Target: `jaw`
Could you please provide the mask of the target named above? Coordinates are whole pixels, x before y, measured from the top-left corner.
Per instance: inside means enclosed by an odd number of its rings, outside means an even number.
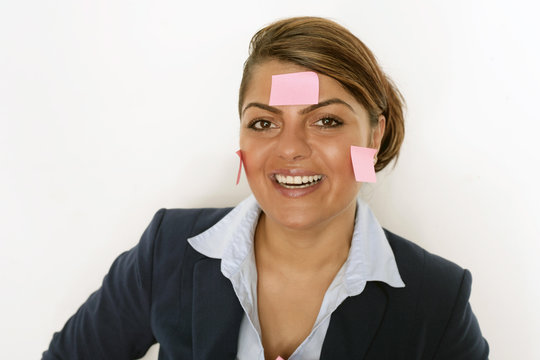
[[[340,228],[346,226],[352,220],[354,224],[354,216],[356,208],[356,198],[348,204],[334,212],[319,201],[308,203],[294,200],[286,201],[281,204],[272,204],[262,209],[267,219],[266,226],[268,227],[268,231],[291,235],[299,239],[304,238],[313,240],[325,234],[330,235]]]

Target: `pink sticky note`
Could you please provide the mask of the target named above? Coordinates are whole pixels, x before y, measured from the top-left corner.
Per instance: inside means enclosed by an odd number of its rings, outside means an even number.
[[[269,105],[273,106],[278,105],[291,105],[314,104],[318,104],[319,90],[319,80],[317,74],[311,71],[306,72],[302,72],[274,75],[272,77],[272,82]]]
[[[376,149],[355,146],[351,146],[351,159],[355,176],[357,182],[376,182],[376,176],[374,166],[374,157],[377,151]]]
[[[279,356],[275,359],[278,360],[285,360],[280,356]]]
[[[238,185],[240,180],[241,174],[242,169],[243,161],[242,151],[240,150],[239,150],[235,152],[239,157],[240,159],[238,173],[236,183],[236,185]]]

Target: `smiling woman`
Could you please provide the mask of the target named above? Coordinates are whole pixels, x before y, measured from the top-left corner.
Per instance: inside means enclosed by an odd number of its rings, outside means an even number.
[[[142,356],[153,343],[161,343],[159,359],[433,359],[488,359],[488,348],[468,301],[471,288],[471,273],[382,228],[366,204],[357,199],[362,176],[382,169],[397,157],[404,133],[401,96],[378,65],[368,48],[346,29],[327,19],[306,17],[281,20],[262,29],[253,37],[241,84],[239,98],[241,160],[253,195],[233,209],[159,210],[136,247],[118,257],[99,290],[94,293],[53,339],[44,359],[133,359]]]
[[[277,60],[269,60],[255,67],[252,71],[250,83],[244,97],[247,104],[242,111],[240,141],[247,177],[252,191],[262,208],[264,217],[291,227],[304,229],[317,228],[317,235],[332,233],[336,215],[346,216],[351,231],[356,207],[356,197],[361,184],[356,182],[353,173],[349,154],[351,145],[379,148],[385,125],[385,118],[381,114],[375,127],[370,124],[369,115],[360,103],[334,79],[319,73],[319,103],[314,105],[259,106],[270,97],[272,75],[300,72],[310,70],[297,65]],[[307,187],[294,187],[296,180],[304,176],[316,176],[319,180],[311,182]]]

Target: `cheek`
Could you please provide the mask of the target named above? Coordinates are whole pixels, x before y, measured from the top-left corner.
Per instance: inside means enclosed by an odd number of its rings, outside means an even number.
[[[270,147],[268,142],[261,139],[240,135],[240,147],[242,151],[245,171],[248,177],[259,170],[264,169],[265,161],[269,158],[270,154]]]
[[[317,143],[317,156],[322,159],[328,168],[334,173],[338,173],[342,175],[348,175],[353,174],[352,169],[352,164],[350,158],[350,146],[353,142],[352,141],[345,139],[336,140],[337,141],[325,141]]]
[[[339,163],[343,160],[343,158],[346,153],[345,149],[346,147],[345,145],[338,143],[327,143],[320,146],[320,153],[327,158],[330,162],[334,162]]]

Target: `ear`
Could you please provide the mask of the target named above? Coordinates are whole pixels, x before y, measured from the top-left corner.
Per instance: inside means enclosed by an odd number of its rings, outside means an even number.
[[[377,149],[377,151],[379,151],[384,133],[385,131],[386,121],[385,116],[381,114],[378,118],[378,124],[374,127],[372,129],[371,139],[371,143],[370,147]]]

